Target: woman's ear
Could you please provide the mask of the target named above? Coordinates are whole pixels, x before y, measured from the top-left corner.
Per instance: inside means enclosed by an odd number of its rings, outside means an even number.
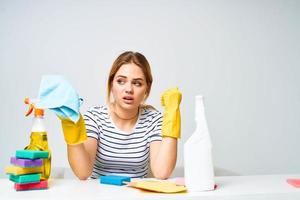
[[[148,92],[145,92],[144,96],[144,100],[145,102],[148,96]]]

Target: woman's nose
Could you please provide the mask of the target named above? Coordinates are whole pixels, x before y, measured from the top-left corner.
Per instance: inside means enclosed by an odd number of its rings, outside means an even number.
[[[131,83],[127,83],[129,84],[126,84],[125,91],[127,93],[132,93],[133,92],[133,88]]]

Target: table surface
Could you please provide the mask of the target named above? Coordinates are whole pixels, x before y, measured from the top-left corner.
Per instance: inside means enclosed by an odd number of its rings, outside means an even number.
[[[95,200],[99,199],[103,200],[108,199],[129,199],[133,200],[138,199],[142,200],[167,199],[195,199],[199,200],[204,199],[229,199],[254,200],[258,199],[287,200],[300,199],[300,188],[293,187],[285,181],[289,178],[300,178],[300,174],[290,174],[286,175],[268,175],[246,176],[231,176],[215,177],[216,183],[218,186],[217,190],[206,192],[190,192],[174,194],[166,194],[147,192],[125,186],[119,186],[100,184],[98,180],[90,180],[82,181],[75,179],[49,179],[49,189],[45,190],[15,191],[13,187],[13,183],[7,179],[0,179],[0,199],[71,199],[90,199]]]

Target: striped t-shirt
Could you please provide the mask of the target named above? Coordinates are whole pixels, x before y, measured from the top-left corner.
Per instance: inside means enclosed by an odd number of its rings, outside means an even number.
[[[150,147],[150,143],[154,141],[162,141],[161,133],[162,117],[161,112],[148,108],[141,108],[139,111],[139,116],[135,126],[130,133],[125,132],[118,129],[110,118],[109,111],[107,106],[95,106],[90,109],[84,114],[84,118],[87,132],[87,136],[97,139],[98,143],[97,151],[95,161],[91,178],[97,178],[101,175],[117,175],[128,176],[134,178],[139,178],[147,176],[148,170]]]

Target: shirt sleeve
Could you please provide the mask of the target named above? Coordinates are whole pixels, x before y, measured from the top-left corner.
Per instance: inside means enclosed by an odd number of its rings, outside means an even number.
[[[97,122],[97,116],[95,111],[95,107],[93,107],[86,111],[86,112],[83,117],[84,118],[87,134],[88,137],[90,137],[94,138],[98,140],[100,131],[99,128],[99,126]]]
[[[153,117],[152,121],[151,130],[149,134],[150,142],[150,143],[154,141],[161,141],[162,139],[161,131],[162,121],[162,114],[159,112],[157,112]]]

